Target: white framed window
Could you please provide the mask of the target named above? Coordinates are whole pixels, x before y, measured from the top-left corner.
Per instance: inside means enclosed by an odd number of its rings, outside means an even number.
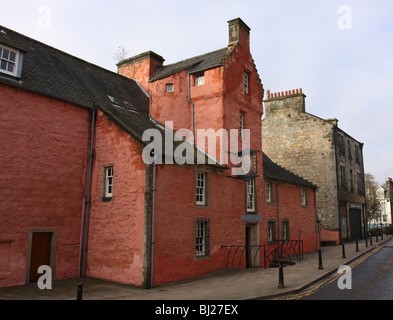
[[[275,220],[269,220],[267,223],[267,241],[271,243],[271,242],[275,242],[276,240],[275,224],[276,224]]]
[[[255,212],[255,179],[251,179],[246,181],[246,202],[247,212]]]
[[[0,72],[6,74],[16,77],[18,73],[19,51],[16,50],[0,44]]]
[[[112,198],[113,196],[113,190],[114,174],[114,170],[113,166],[107,166],[109,167],[104,167],[104,198]]]
[[[301,205],[303,206],[307,206],[308,204],[308,194],[306,189],[301,189]]]
[[[197,259],[205,259],[210,257],[210,219],[208,218],[196,218],[195,221],[195,251],[194,251],[196,260]]]
[[[270,183],[266,183],[266,202],[271,203],[273,202],[273,193],[272,184]]]
[[[166,84],[166,92],[173,92],[174,90],[174,85],[172,84]]]
[[[244,114],[240,113],[239,120],[239,132],[240,138],[243,138],[244,122]]]
[[[196,205],[200,205],[202,206],[206,205],[206,173],[202,172],[196,172],[196,182],[195,195]]]
[[[244,92],[248,94],[249,92],[249,77],[248,73],[244,72]]]
[[[195,80],[195,86],[199,86],[204,85],[204,73],[198,73],[197,75],[196,73]]]
[[[291,240],[290,239],[289,220],[283,220],[282,223],[282,240],[287,241]]]

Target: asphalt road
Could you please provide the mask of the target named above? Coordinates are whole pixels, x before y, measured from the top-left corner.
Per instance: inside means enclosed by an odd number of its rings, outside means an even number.
[[[375,250],[373,254],[365,256],[359,260],[354,262],[347,268],[346,273],[342,272],[345,267],[339,269],[337,273],[311,288],[301,293],[285,298],[288,300],[393,300],[393,239],[384,245]]]

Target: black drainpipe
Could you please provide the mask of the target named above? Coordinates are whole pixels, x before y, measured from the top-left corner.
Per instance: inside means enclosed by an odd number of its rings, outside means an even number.
[[[188,70],[188,102],[191,103],[192,109],[192,126],[193,142],[194,148],[196,144],[195,139],[195,126],[194,103],[191,98],[190,78],[190,73]]]
[[[89,218],[91,199],[91,187],[92,173],[92,169],[94,154],[93,145],[94,147],[94,132],[95,126],[96,110],[92,110],[91,113],[92,114],[91,129],[90,144],[89,157],[88,186],[87,193],[86,208],[85,225],[83,245],[82,252],[82,258],[81,277],[85,277],[85,268],[86,258],[87,244],[88,230]]]

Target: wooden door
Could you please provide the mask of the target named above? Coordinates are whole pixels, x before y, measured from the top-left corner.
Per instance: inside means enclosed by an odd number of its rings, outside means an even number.
[[[36,283],[41,275],[37,273],[38,269],[41,265],[46,265],[50,266],[50,252],[52,236],[52,232],[34,232],[32,236],[31,254],[30,275],[30,283]]]

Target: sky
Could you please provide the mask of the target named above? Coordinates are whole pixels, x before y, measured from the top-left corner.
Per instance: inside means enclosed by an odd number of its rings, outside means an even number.
[[[341,129],[364,145],[364,156],[365,172],[371,173],[381,185],[393,173],[393,0],[241,0],[165,0],[124,1],[82,0],[14,0],[1,3],[0,24],[42,42],[94,64],[116,72],[115,54],[122,45],[127,51],[129,57],[151,50],[164,57],[168,64],[226,47],[228,43],[228,21],[239,17],[250,27],[251,51],[265,90],[275,92],[301,88],[306,95],[306,111],[322,118],[337,118]]]

